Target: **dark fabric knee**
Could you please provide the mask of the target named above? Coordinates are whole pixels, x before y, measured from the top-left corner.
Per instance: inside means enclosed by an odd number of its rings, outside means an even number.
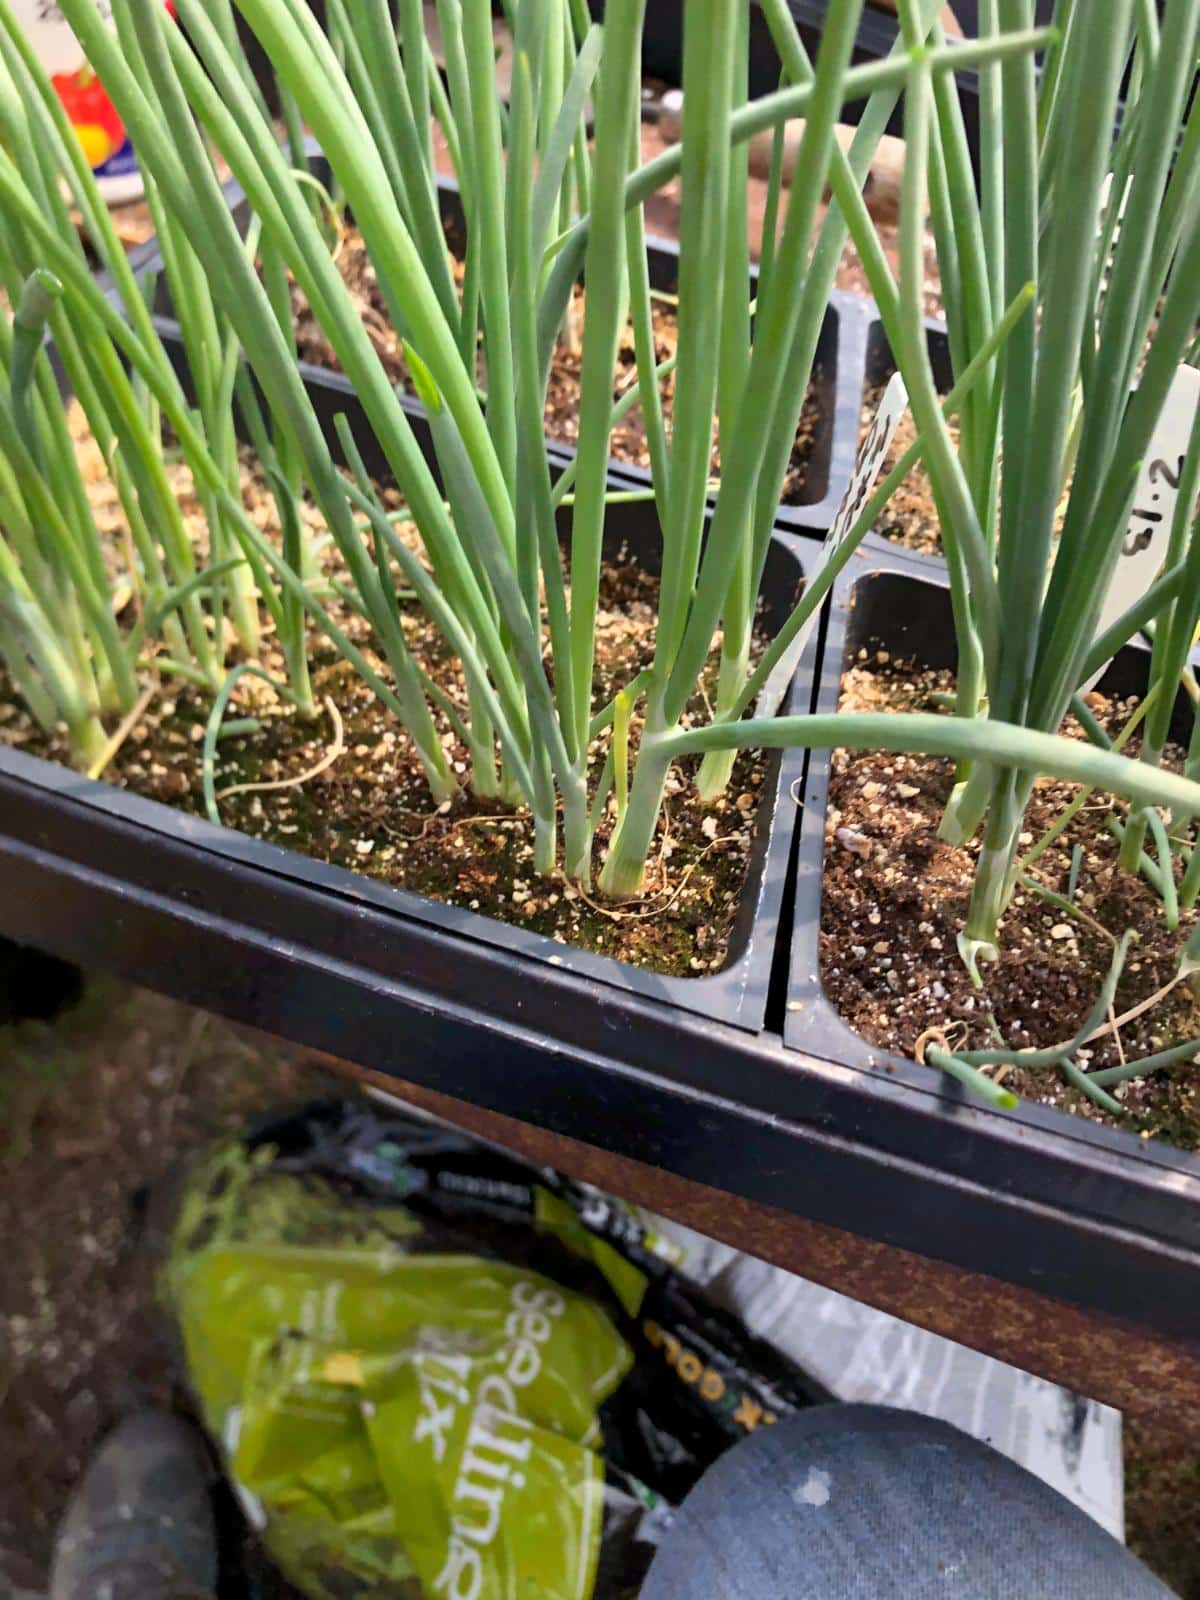
[[[952,1595],[957,1600],[1096,1600],[1160,1600],[1171,1593],[1083,1512],[1016,1464],[948,1424],[907,1412],[874,1406],[832,1405],[797,1413],[749,1437],[713,1464],[687,1499],[652,1565],[641,1600],[881,1600],[888,1596]]]

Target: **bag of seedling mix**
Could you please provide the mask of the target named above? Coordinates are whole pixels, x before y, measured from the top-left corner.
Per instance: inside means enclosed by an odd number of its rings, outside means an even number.
[[[606,1600],[635,1595],[671,1509],[723,1448],[822,1394],[799,1370],[712,1305],[675,1268],[676,1249],[628,1207],[444,1128],[360,1102],[326,1102],[270,1124],[213,1154],[186,1185],[164,1283],[181,1328],[190,1382],[248,1515],[289,1580],[316,1600],[368,1592],[379,1600],[497,1600],[519,1594],[546,1600]]]

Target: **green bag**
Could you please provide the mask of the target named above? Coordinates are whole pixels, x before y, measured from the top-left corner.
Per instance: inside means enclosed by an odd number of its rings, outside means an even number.
[[[674,1270],[672,1247],[632,1208],[454,1132],[360,1102],[323,1102],[271,1122],[246,1141],[219,1149],[186,1186],[163,1284],[182,1331],[189,1376],[249,1517],[289,1581],[315,1600],[624,1600],[635,1595],[671,1508],[730,1443],[819,1396],[805,1376],[712,1305]]]
[[[224,1150],[191,1182],[166,1280],[182,1328],[190,1374],[211,1431],[225,1443],[233,1478],[263,1529],[266,1544],[292,1581],[312,1596],[340,1595],[338,1573],[352,1573],[384,1594],[444,1596],[449,1600],[584,1600],[592,1594],[603,1517],[604,1477],[597,1407],[621,1384],[633,1354],[600,1305],[527,1269],[479,1256],[430,1252],[431,1231],[405,1211],[365,1210],[317,1179],[283,1174],[238,1146]]]

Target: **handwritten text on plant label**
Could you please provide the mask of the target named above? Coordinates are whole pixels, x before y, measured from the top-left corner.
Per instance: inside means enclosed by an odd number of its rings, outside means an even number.
[[[1155,581],[1165,560],[1183,465],[1200,397],[1200,370],[1184,365],[1175,373],[1140,472],[1132,510],[1121,553],[1099,617],[1097,636],[1120,617]],[[1103,673],[1103,667],[1083,687],[1090,690]]]
[[[908,405],[907,389],[900,374],[895,372],[887,385],[874,418],[859,450],[854,470],[816,559],[808,568],[807,582],[810,587],[852,529],[871,493],[900,421]],[[756,708],[757,716],[773,716],[782,701],[804,650],[819,620],[819,607],[800,630],[769,676],[760,693]]]

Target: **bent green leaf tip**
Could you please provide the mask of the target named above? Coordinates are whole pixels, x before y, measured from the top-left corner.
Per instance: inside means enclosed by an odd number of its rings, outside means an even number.
[[[405,357],[418,397],[429,412],[433,415],[440,414],[444,408],[442,396],[430,370],[407,339],[402,342]]]

